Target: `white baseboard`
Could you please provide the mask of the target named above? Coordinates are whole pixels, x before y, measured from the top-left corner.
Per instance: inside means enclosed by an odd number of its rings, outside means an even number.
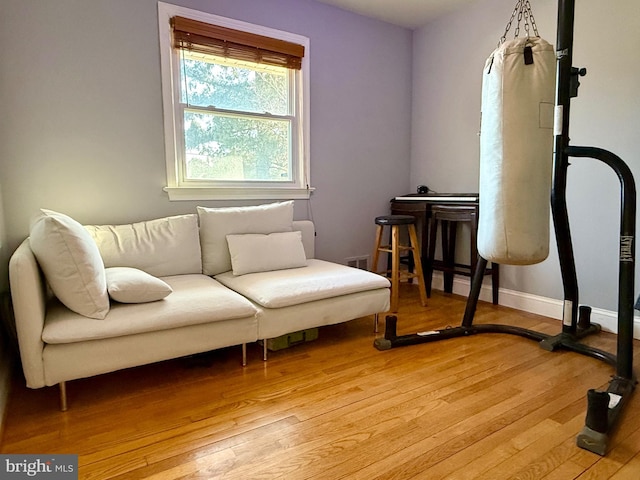
[[[501,288],[499,292],[499,304],[508,307],[556,319],[561,321],[563,314],[563,301]],[[615,312],[596,308],[592,308],[591,321],[600,325],[603,331],[617,333],[618,314]],[[470,288],[470,279],[466,277],[455,277],[453,284],[453,294],[468,296]],[[489,277],[483,284],[480,294],[480,300],[492,302],[492,291]],[[432,283],[432,288],[443,291],[444,285],[442,272],[434,272]],[[640,314],[634,311],[634,339],[640,339]]]

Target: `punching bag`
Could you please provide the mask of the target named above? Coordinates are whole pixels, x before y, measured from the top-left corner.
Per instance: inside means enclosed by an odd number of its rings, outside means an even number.
[[[553,46],[538,36],[503,41],[487,60],[483,71],[480,146],[479,221],[477,242],[479,255],[489,261],[501,264],[528,265],[543,261],[549,254],[550,224],[550,195],[552,179],[556,58]]]

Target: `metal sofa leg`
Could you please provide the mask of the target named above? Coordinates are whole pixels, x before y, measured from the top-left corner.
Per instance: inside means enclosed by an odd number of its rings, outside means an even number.
[[[379,315],[377,312],[374,316],[374,333],[378,333],[379,331]]]
[[[63,412],[67,411],[67,397],[66,386],[66,382],[63,381],[59,383],[60,404],[60,408]]]
[[[242,346],[242,365],[244,368],[247,364],[247,347],[246,343],[243,343]]]
[[[263,361],[267,361],[267,339],[264,339],[263,342]]]

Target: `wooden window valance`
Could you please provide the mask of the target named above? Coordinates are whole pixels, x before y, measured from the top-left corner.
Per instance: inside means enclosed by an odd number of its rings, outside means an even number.
[[[211,24],[175,15],[171,20],[174,38],[174,47],[195,52],[220,56],[228,58],[284,67],[299,70],[302,66],[302,59],[304,55],[304,46],[291,42]]]

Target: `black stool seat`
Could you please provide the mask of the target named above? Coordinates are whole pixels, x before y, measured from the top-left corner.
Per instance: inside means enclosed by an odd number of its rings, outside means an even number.
[[[379,216],[375,218],[375,224],[384,226],[391,225],[406,225],[415,224],[416,220],[414,216],[408,215],[387,215],[385,216]]]
[[[444,291],[452,294],[454,274],[459,274],[472,277],[478,262],[478,255],[476,246],[478,221],[476,207],[447,205],[433,205],[431,209],[429,248],[428,256],[426,263],[425,273],[427,296],[431,295],[432,276],[434,270],[442,270],[444,275]],[[456,240],[456,230],[458,222],[470,224],[470,265],[459,264],[455,262]],[[491,268],[485,268],[484,275],[491,275],[492,285],[492,303],[498,305],[499,281],[499,265],[491,262]],[[438,226],[441,226],[442,242],[442,260],[435,260],[435,252]]]

